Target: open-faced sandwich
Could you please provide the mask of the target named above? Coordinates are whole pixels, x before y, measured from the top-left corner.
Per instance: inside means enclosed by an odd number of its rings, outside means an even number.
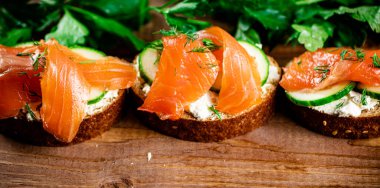
[[[262,50],[254,45],[243,41],[238,41],[219,27],[211,27],[196,33],[185,34],[174,31],[168,32],[163,32],[164,36],[161,40],[154,41],[142,52],[135,58],[135,64],[139,71],[138,80],[132,88],[137,97],[140,105],[138,109],[142,121],[151,128],[165,134],[187,140],[208,142],[213,141],[218,141],[244,134],[262,125],[274,113],[274,98],[277,84],[280,78],[280,69],[275,61],[271,58],[266,56]]]
[[[288,98],[293,103],[289,103],[291,110],[287,108],[291,115],[303,125],[322,134],[339,138],[367,138],[380,136],[380,57],[380,50],[368,50],[345,48],[329,48],[325,49],[320,49],[314,52],[306,52],[300,56],[293,59],[284,69],[284,74],[281,79],[280,84],[284,89]]]
[[[120,112],[125,89],[131,86],[136,79],[136,73],[133,66],[120,59],[106,56],[102,52],[82,47],[70,49],[61,45],[55,40],[41,41],[32,45],[24,45],[16,47],[0,46],[0,131],[18,140],[33,144],[44,145],[59,145],[80,142],[99,135],[110,128]]]

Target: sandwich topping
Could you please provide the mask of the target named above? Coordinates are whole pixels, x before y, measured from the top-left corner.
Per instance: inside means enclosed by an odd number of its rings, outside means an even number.
[[[155,41],[136,58],[138,71],[144,82],[141,87],[146,96],[144,104],[138,109],[155,113],[162,119],[170,119],[174,120],[178,119],[187,111],[194,117],[201,120],[223,118],[224,115],[230,115],[242,113],[247,109],[261,102],[262,98],[265,93],[262,89],[262,85],[268,89],[273,84],[273,80],[279,80],[279,74],[277,69],[273,68],[272,72],[277,72],[268,78],[269,68],[269,61],[265,55],[261,50],[248,43],[244,45],[236,40],[225,31],[217,27],[212,27],[191,35],[192,39],[184,34],[178,34],[170,36],[164,36],[161,41]],[[259,52],[259,56],[254,55]],[[260,62],[256,61],[260,58]]]
[[[37,120],[41,119],[44,129],[63,142],[71,142],[75,136],[83,119],[97,109],[89,110],[88,104],[92,94],[91,90],[108,91],[110,92],[101,92],[102,96],[108,99],[114,97],[115,90],[128,88],[133,84],[136,78],[136,73],[133,67],[119,59],[111,57],[105,57],[98,59],[90,59],[76,53],[54,40],[50,40],[46,42],[42,41],[35,46],[11,48],[11,47],[0,46],[0,84],[1,88],[9,88],[0,91],[0,95],[3,96],[0,100],[0,119],[16,117],[21,110],[27,110],[30,117],[36,117]],[[95,101],[105,101],[100,98],[95,98]]]
[[[380,54],[380,50],[369,50],[345,48],[329,48],[325,49],[320,49],[314,52],[306,52],[300,56],[295,58],[288,66],[284,68],[284,74],[279,84],[284,88],[289,99],[296,104],[309,107],[318,111],[329,114],[335,114],[341,116],[351,116],[356,117],[364,113],[377,108],[379,105],[380,70],[376,65],[377,61],[377,54]]]

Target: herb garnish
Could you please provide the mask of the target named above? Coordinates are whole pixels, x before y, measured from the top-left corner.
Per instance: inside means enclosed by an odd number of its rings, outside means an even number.
[[[330,70],[330,66],[328,65],[320,65],[322,66],[318,66],[314,67],[314,70],[317,72],[322,74],[322,76],[320,82],[322,82],[327,76],[327,74]]]
[[[300,59],[297,63],[297,65],[301,65],[302,61]]]
[[[37,119],[36,118],[35,114],[33,112],[30,107],[28,103],[26,103],[25,108],[26,109],[28,114],[30,115],[33,120]]]
[[[361,99],[361,104],[363,105],[367,105],[366,95],[367,91],[366,89],[363,89]]]
[[[206,53],[211,51],[206,47],[202,46],[203,47],[196,47],[189,51],[187,52],[191,52]]]
[[[202,41],[203,45],[211,51],[213,51],[219,49],[221,46],[216,45],[211,39],[204,38],[206,39],[202,39]]]
[[[217,109],[216,110],[214,105],[213,105],[209,107],[209,111],[210,110],[215,113],[215,114],[218,118],[221,122],[222,120],[222,118],[219,111]]]
[[[34,61],[32,56],[33,64],[33,66],[34,70],[38,70],[39,64],[40,64],[39,61],[40,57],[41,59],[41,54],[38,54],[36,58],[35,57]]]
[[[380,59],[377,55],[376,53],[372,56],[373,62],[374,67],[379,68],[380,68]]]
[[[180,34],[179,30],[178,32],[176,28],[177,27],[172,27],[168,30],[160,30],[153,33],[154,34],[160,34],[164,36],[176,36]]]
[[[186,42],[184,46],[188,45],[189,43],[195,41],[199,37],[197,33],[193,32],[186,32],[188,33],[183,33],[187,36],[186,41]]]
[[[354,55],[350,52],[349,52],[345,49],[346,50],[342,50],[342,52],[340,54],[341,60],[352,60],[352,55]],[[347,53],[347,58],[346,56]]]
[[[32,41],[34,46],[39,46],[41,44],[37,41]]]
[[[355,49],[356,55],[359,61],[363,61],[365,56],[365,54],[362,49]]]
[[[347,50],[342,50],[342,52],[340,54],[341,60],[344,60],[344,58],[347,52]]]
[[[344,102],[340,102],[340,103],[336,105],[335,109],[340,109],[344,104]]]

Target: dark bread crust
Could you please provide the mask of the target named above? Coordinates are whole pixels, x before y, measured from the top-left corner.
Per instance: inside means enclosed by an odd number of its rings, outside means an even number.
[[[27,121],[26,118],[19,118],[17,119],[11,118],[0,121],[0,133],[21,142],[34,145],[51,146],[62,146],[69,145],[82,142],[90,139],[100,135],[104,132],[110,129],[111,126],[116,122],[121,110],[125,94],[125,90],[119,90],[118,97],[107,109],[88,118],[84,119],[80,126],[77,134],[71,143],[67,143],[58,141],[55,137],[47,132],[43,129],[41,121]]]
[[[251,107],[251,108],[240,114],[234,115],[228,115],[221,120],[217,119],[213,120],[199,120],[186,113],[178,120],[161,120],[156,114],[142,111],[136,111],[139,118],[144,124],[152,129],[164,134],[185,140],[204,142],[213,142],[220,141],[245,134],[263,125],[267,122],[274,113],[275,109],[275,102],[277,86],[278,82],[272,87],[264,97],[261,103]],[[135,101],[139,107],[141,106],[145,97],[141,87],[145,82],[140,78],[132,88],[135,95]],[[276,66],[280,75],[281,71],[274,59],[269,57],[271,64]]]
[[[248,133],[254,129],[259,127],[269,120],[274,113],[275,101],[275,89],[259,104],[254,106],[246,112],[236,116],[230,117],[221,121],[219,120],[213,120],[201,121],[194,118],[182,118],[178,120],[160,120],[156,114],[140,111],[137,112],[140,120],[147,126],[161,133],[185,140],[203,142],[213,142],[220,141],[231,138]],[[143,101],[140,97],[136,97],[137,103],[141,105]]]
[[[324,135],[333,137],[337,138],[356,139],[364,139],[371,138],[380,137],[380,116],[353,117],[340,117],[337,115],[331,115],[327,114],[305,107],[296,105],[289,101],[283,93],[281,98],[282,98],[284,102],[285,112],[286,113],[301,125],[311,130]]]

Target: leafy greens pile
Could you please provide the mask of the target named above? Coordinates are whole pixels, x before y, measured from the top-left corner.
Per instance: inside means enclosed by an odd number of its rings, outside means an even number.
[[[194,31],[206,28],[212,24],[206,21],[199,20],[196,18],[207,16],[227,22],[235,26],[235,37],[241,39],[256,43],[263,43],[270,46],[273,46],[279,43],[297,42],[304,45],[307,50],[314,51],[319,48],[329,46],[362,46],[368,35],[374,36],[379,39],[380,27],[380,2],[377,0],[215,0],[211,1],[203,0],[186,0],[180,1],[172,0],[160,7],[152,7],[151,9],[162,14],[169,25],[178,29],[184,32]]]
[[[89,46],[99,49],[107,49],[115,45],[115,43],[128,44],[137,50],[141,50],[145,45],[144,41],[135,36],[132,31],[137,29],[148,19],[148,0],[101,0],[83,1],[61,0],[24,0],[15,2],[8,0],[4,0],[0,5],[0,44],[11,46],[21,42],[43,39],[55,38],[62,44],[68,46],[82,45]]]

